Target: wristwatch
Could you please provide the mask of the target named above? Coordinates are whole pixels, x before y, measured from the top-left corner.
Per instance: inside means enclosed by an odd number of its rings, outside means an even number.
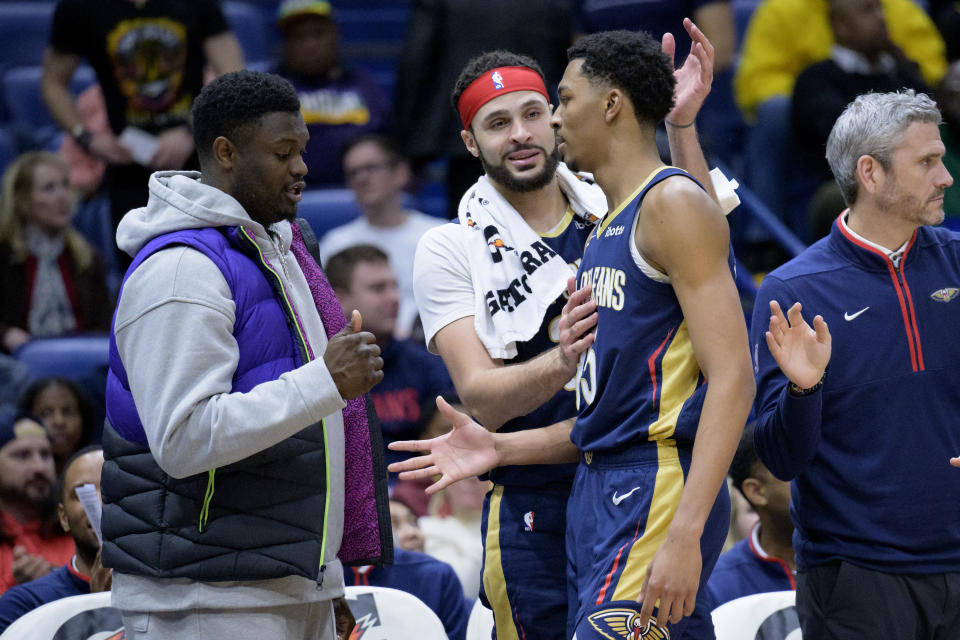
[[[802,397],[811,395],[822,387],[825,380],[826,374],[824,371],[824,374],[816,384],[808,388],[802,388],[791,381],[788,385],[788,390],[791,395],[795,397]]]
[[[89,152],[92,139],[92,135],[82,123],[78,123],[70,130],[70,135],[74,140],[84,151]]]

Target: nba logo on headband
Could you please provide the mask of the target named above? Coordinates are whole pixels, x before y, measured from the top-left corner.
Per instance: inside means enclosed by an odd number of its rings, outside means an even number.
[[[500,71],[494,71],[491,75],[494,87],[494,89],[504,89],[503,78],[499,72]]]

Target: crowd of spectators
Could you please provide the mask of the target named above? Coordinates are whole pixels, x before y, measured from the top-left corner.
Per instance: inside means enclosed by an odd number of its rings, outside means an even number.
[[[81,231],[72,223],[78,211],[93,201],[103,203],[109,238],[125,211],[146,204],[148,178],[153,171],[197,167],[187,114],[204,81],[246,65],[280,74],[294,84],[310,136],[305,155],[308,189],[349,189],[357,216],[325,221],[333,229],[319,237],[323,266],[346,313],[357,309],[383,352],[385,378],[371,393],[386,443],[436,435],[450,428],[432,405],[437,394],[456,401],[444,363],[426,349],[412,292],[413,256],[421,234],[455,214],[460,196],[482,171],[481,164],[465,153],[449,92],[464,62],[484,50],[501,48],[531,55],[542,64],[552,92],[566,63],[566,49],[579,35],[618,27],[677,33],[677,65],[690,47],[679,21],[693,17],[716,47],[716,85],[699,118],[706,152],[741,171],[737,177],[807,243],[827,234],[844,205],[824,158],[827,135],[840,112],[860,93],[911,88],[934,95],[944,115],[941,131],[948,170],[960,177],[960,14],[956,3],[936,0],[645,0],[539,0],[526,2],[411,0],[405,38],[367,57],[388,59],[389,73],[364,66],[363,43],[348,38],[338,19],[350,4],[319,0],[249,1],[267,15],[264,38],[276,43],[276,55],[266,60],[249,58],[217,1],[109,3],[113,10],[93,10],[100,0],[54,0],[39,92],[61,135],[51,142],[22,138],[4,170],[0,195],[0,484],[0,595],[0,629],[45,599],[88,591],[98,546],[76,506],[75,484],[99,484],[101,423],[92,406],[103,406],[102,385],[60,377],[36,378],[16,357],[30,341],[108,331],[122,267],[131,260],[86,225]],[[354,567],[346,583],[393,586],[413,592],[436,611],[453,639],[463,637],[480,576],[479,515],[486,481],[462,482],[427,500],[420,485],[389,478],[395,499],[391,508],[398,552],[392,568]],[[774,586],[796,588],[783,483],[772,478],[746,440],[734,460],[733,483],[760,521],[718,568],[710,590],[742,594],[751,588],[737,569],[742,564]],[[752,156],[742,139],[773,132],[785,142],[783,157]],[[92,67],[98,83],[78,96],[70,83],[81,63]],[[946,223],[960,225],[960,185],[945,193]],[[401,453],[384,450],[389,463],[401,459]],[[749,240],[736,245],[750,252]]]

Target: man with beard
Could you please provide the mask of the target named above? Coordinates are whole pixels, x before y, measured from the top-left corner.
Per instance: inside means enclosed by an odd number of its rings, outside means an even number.
[[[47,575],[9,590],[0,599],[0,634],[21,616],[42,605],[65,597],[90,593],[92,577],[100,544],[78,496],[76,489],[84,485],[93,485],[99,493],[103,457],[102,446],[92,445],[77,452],[67,463],[63,472],[57,509],[61,527],[72,537],[76,552],[68,563]]]
[[[415,293],[429,349],[443,357],[460,398],[477,421],[491,431],[510,433],[549,426],[568,431],[576,414],[574,377],[580,353],[590,347],[588,337],[565,349],[557,348],[564,289],[582,256],[584,241],[607,210],[607,198],[588,176],[577,175],[562,163],[550,121],[551,107],[540,68],[531,58],[504,51],[494,51],[472,59],[459,76],[452,97],[464,128],[460,135],[469,152],[480,160],[486,173],[461,199],[457,222],[430,229],[419,244],[414,267]],[[573,629],[541,622],[565,620],[568,606],[565,545],[566,505],[576,464],[544,464],[528,467],[500,466],[488,474],[494,486],[485,501],[481,528],[485,547],[481,600],[494,611],[497,638],[570,638]],[[686,27],[697,46],[677,74],[678,86],[670,121],[683,126],[668,128],[674,162],[687,167],[708,185],[707,170],[692,124],[712,81],[713,47],[691,22]],[[664,50],[673,56],[673,37],[664,36]],[[544,460],[555,456],[543,451]]]
[[[308,135],[294,87],[278,76],[244,70],[219,77],[203,89],[192,108],[194,134],[202,172],[162,172],[151,175],[149,206],[128,212],[117,230],[118,247],[135,257],[121,287],[111,338],[103,469],[103,564],[113,569],[112,604],[122,612],[127,637],[132,640],[188,637],[250,639],[273,637],[334,639],[334,608],[343,595],[342,561],[389,562],[391,547],[385,477],[376,422],[366,411],[365,393],[382,378],[382,361],[372,333],[360,331],[361,317],[354,310],[350,327],[295,218],[307,169],[302,158]]]
[[[0,593],[15,585],[41,577],[68,561],[73,553],[73,541],[59,528],[53,494],[55,475],[51,446],[46,432],[39,420],[25,413],[6,408],[0,408]]]
[[[848,208],[836,218],[829,235],[765,277],[756,299],[750,336],[757,380],[755,441],[760,458],[777,478],[790,481],[797,569],[797,610],[804,638],[923,640],[960,638],[960,512],[957,508],[960,457],[958,433],[960,344],[956,339],[960,265],[960,234],[941,228],[944,190],[954,182],[943,163],[944,151],[938,128],[942,114],[927,95],[908,91],[862,95],[850,104],[836,122],[827,141],[827,157]]]

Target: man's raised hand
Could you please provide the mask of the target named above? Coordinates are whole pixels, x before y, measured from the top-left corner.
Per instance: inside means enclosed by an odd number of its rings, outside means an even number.
[[[818,383],[823,376],[831,354],[831,337],[827,324],[820,315],[815,316],[812,329],[803,318],[801,305],[798,301],[789,309],[786,318],[776,300],[770,300],[771,317],[768,330],[765,334],[768,348],[784,375],[797,386],[804,389],[812,387]]]

